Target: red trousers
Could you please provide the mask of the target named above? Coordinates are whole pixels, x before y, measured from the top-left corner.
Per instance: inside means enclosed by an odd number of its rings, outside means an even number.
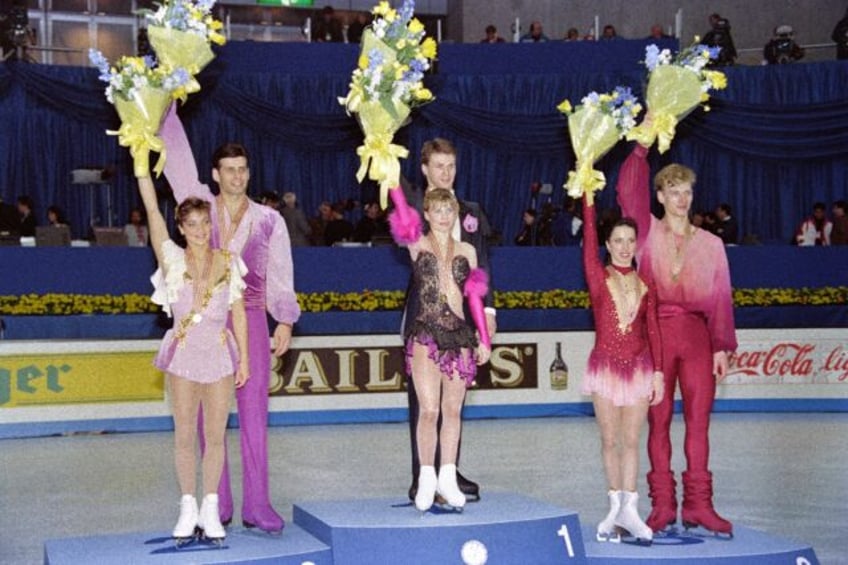
[[[665,387],[665,395],[661,403],[650,408],[648,416],[649,426],[648,449],[652,470],[657,473],[670,472],[671,456],[670,426],[673,414],[674,393],[679,382],[682,397],[685,426],[684,448],[687,462],[687,471],[708,471],[709,449],[709,432],[710,417],[716,390],[716,382],[713,373],[713,356],[710,339],[705,320],[696,314],[688,314],[659,319],[662,340],[663,368]]]

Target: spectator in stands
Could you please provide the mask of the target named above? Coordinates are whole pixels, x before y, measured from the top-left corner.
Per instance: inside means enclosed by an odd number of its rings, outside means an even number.
[[[701,42],[704,45],[711,47],[717,47],[721,48],[720,52],[717,58],[711,62],[711,66],[726,66],[733,65],[737,57],[737,52],[730,32],[731,28],[729,21],[725,18],[721,17],[717,12],[710,15],[711,29],[705,34]]]
[[[313,246],[324,246],[324,232],[327,224],[331,221],[333,216],[331,203],[327,201],[323,201],[318,208],[318,215],[309,219],[312,234],[311,238]]]
[[[132,247],[147,247],[149,238],[149,232],[143,211],[139,208],[133,208],[130,212],[129,217],[129,221],[124,227],[124,232],[127,238],[127,244]]]
[[[765,46],[763,52],[764,60],[769,64],[783,64],[795,62],[803,58],[805,53],[803,48],[795,41],[793,28],[789,25],[780,25],[775,28],[773,36]]]
[[[4,202],[2,196],[0,196],[0,234],[6,234],[17,233],[19,229],[19,216],[16,207]]]
[[[370,202],[363,205],[364,215],[357,224],[354,230],[352,238],[355,242],[367,243],[372,241],[374,237],[385,237],[389,236],[389,230],[385,215],[381,209],[378,202]]]
[[[33,200],[27,195],[18,196],[17,203],[17,207],[19,219],[19,225],[18,229],[20,237],[34,237],[35,235],[37,222],[33,210]]]
[[[536,218],[537,214],[536,210],[532,208],[527,208],[522,215],[522,227],[514,241],[515,245],[520,246],[536,246],[536,232],[537,228],[536,223]]]
[[[324,231],[324,245],[331,246],[338,242],[350,241],[353,233],[354,228],[351,222],[346,219],[344,215],[346,205],[343,203],[337,203],[332,206],[330,219],[325,226]]]
[[[500,37],[498,34],[497,29],[494,25],[490,24],[485,29],[485,37],[479,43],[503,43],[505,42],[504,38]]]
[[[704,213],[699,211],[694,211],[692,214],[691,221],[692,225],[699,228],[703,228],[704,222]]]
[[[800,246],[825,246],[830,245],[830,238],[833,225],[826,217],[826,208],[824,203],[820,202],[816,202],[813,206],[812,215],[803,220],[796,231],[795,238],[796,244]]]
[[[663,31],[663,27],[659,24],[653,24],[650,29],[649,36],[645,39],[652,40],[656,40],[669,39],[672,37]]]
[[[702,228],[707,231],[711,233],[715,234],[717,228],[717,224],[718,220],[714,212],[708,211],[703,214],[703,223]]]
[[[283,206],[280,212],[284,219],[289,233],[290,242],[292,247],[303,246],[309,246],[312,233],[312,229],[303,211],[297,205],[297,198],[295,193],[291,192],[286,192],[283,196]]]
[[[556,217],[552,225],[553,245],[556,246],[579,245],[582,240],[583,230],[583,221],[577,209],[577,200],[567,195],[562,210]]]
[[[848,217],[846,217],[846,200],[839,200],[833,203],[832,212],[832,228],[830,236],[830,241],[831,245],[848,245]]]
[[[356,13],[354,20],[349,25],[347,29],[347,39],[348,43],[358,44],[361,40],[362,35],[365,29],[370,23],[370,13],[361,11]]]
[[[730,205],[726,203],[722,203],[717,206],[715,213],[716,221],[715,234],[722,240],[725,245],[736,245],[738,242],[738,224],[736,220],[731,214],[732,210]]]
[[[564,41],[569,42],[575,41],[579,41],[580,37],[578,29],[574,27],[568,29],[564,38]]]
[[[280,198],[276,191],[266,191],[261,194],[259,199],[259,203],[272,209],[279,211],[280,205]]]
[[[47,217],[48,225],[53,226],[69,226],[65,215],[63,211],[59,206],[55,205],[50,205],[47,210]]]
[[[550,40],[543,32],[543,27],[541,21],[532,21],[529,32],[520,38],[520,43],[527,43],[546,42]]]
[[[320,15],[312,29],[312,41],[317,42],[344,42],[344,37],[341,21],[335,17],[335,13],[333,7],[329,6],[325,6],[322,10]]]
[[[848,59],[848,10],[847,8],[844,17],[836,24],[831,37],[837,46],[837,59]]]
[[[600,40],[604,41],[611,40],[615,40],[619,39],[616,29],[613,25],[609,24],[604,26]]]

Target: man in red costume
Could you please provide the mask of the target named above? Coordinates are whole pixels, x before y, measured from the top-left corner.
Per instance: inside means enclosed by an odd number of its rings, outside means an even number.
[[[647,161],[648,148],[637,144],[620,171],[617,192],[623,215],[634,218],[639,226],[638,259],[639,271],[654,281],[658,292],[658,313],[662,338],[663,366],[666,393],[661,403],[650,408],[648,448],[651,467],[647,477],[653,509],[646,523],[655,531],[660,531],[677,521],[676,484],[671,466],[670,430],[675,387],[680,384],[686,430],[684,447],[688,469],[682,473],[683,489],[682,521],[686,528],[700,526],[717,533],[732,535],[732,524],[715,513],[712,502],[712,475],[709,469],[709,422],[716,390],[716,380],[726,375],[729,353],[737,348],[728,262],[722,242],[718,237],[692,225],[689,219],[696,177],[692,169],[674,163],[659,171],[654,180],[658,201],[666,209],[662,220],[652,216],[650,209],[649,167]]]

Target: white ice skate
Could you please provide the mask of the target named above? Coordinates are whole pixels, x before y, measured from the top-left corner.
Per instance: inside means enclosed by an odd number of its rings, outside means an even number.
[[[652,543],[653,533],[650,527],[645,524],[638,515],[638,494],[634,492],[623,491],[621,508],[615,520],[615,525],[629,533],[635,539],[637,543],[649,545]]]
[[[466,502],[466,497],[458,487],[456,475],[456,464],[447,464],[441,466],[439,471],[437,491],[440,496],[446,501],[448,507],[458,512],[462,512]]]
[[[177,523],[172,531],[172,535],[178,547],[187,544],[196,539],[199,512],[197,502],[194,496],[189,494],[182,495],[180,503],[180,514]]]
[[[226,536],[226,532],[220,521],[218,506],[218,494],[207,494],[203,499],[199,513],[198,526],[203,531],[203,538],[221,546]]]
[[[620,543],[621,539],[617,528],[615,524],[615,520],[619,513],[621,505],[621,497],[622,491],[614,490],[609,490],[608,494],[610,509],[606,517],[598,524],[597,528],[596,537],[597,541],[602,542]]]
[[[417,509],[423,513],[430,509],[433,504],[437,487],[437,479],[434,466],[421,466],[419,474],[418,485],[418,489],[415,498],[415,505]]]

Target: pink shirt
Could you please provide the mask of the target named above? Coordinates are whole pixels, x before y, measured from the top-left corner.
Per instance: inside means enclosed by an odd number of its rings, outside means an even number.
[[[228,246],[229,251],[241,256],[248,269],[244,281],[247,286],[244,292],[244,301],[246,309],[266,309],[278,323],[294,324],[301,314],[294,289],[292,256],[288,232],[282,216],[272,209],[250,201],[248,208]],[[211,202],[212,230],[212,246],[219,247],[221,238],[219,232],[217,203],[208,186],[199,181],[195,162],[183,127],[173,107],[167,114],[160,131],[167,150],[165,173],[174,191],[175,197],[179,203],[189,197],[198,197]],[[224,229],[228,230],[231,223],[229,212],[224,208]]]
[[[669,227],[650,213],[650,170],[646,159],[648,150],[638,144],[622,166],[616,189],[622,213],[634,219],[639,227],[637,258],[640,273],[654,281],[658,295],[658,315],[660,319],[687,313],[699,315],[705,319],[711,340],[711,351],[733,351],[737,348],[729,268],[724,246],[720,238],[698,228],[688,242],[683,243],[682,266],[675,279],[673,272],[675,249],[674,237]]]

